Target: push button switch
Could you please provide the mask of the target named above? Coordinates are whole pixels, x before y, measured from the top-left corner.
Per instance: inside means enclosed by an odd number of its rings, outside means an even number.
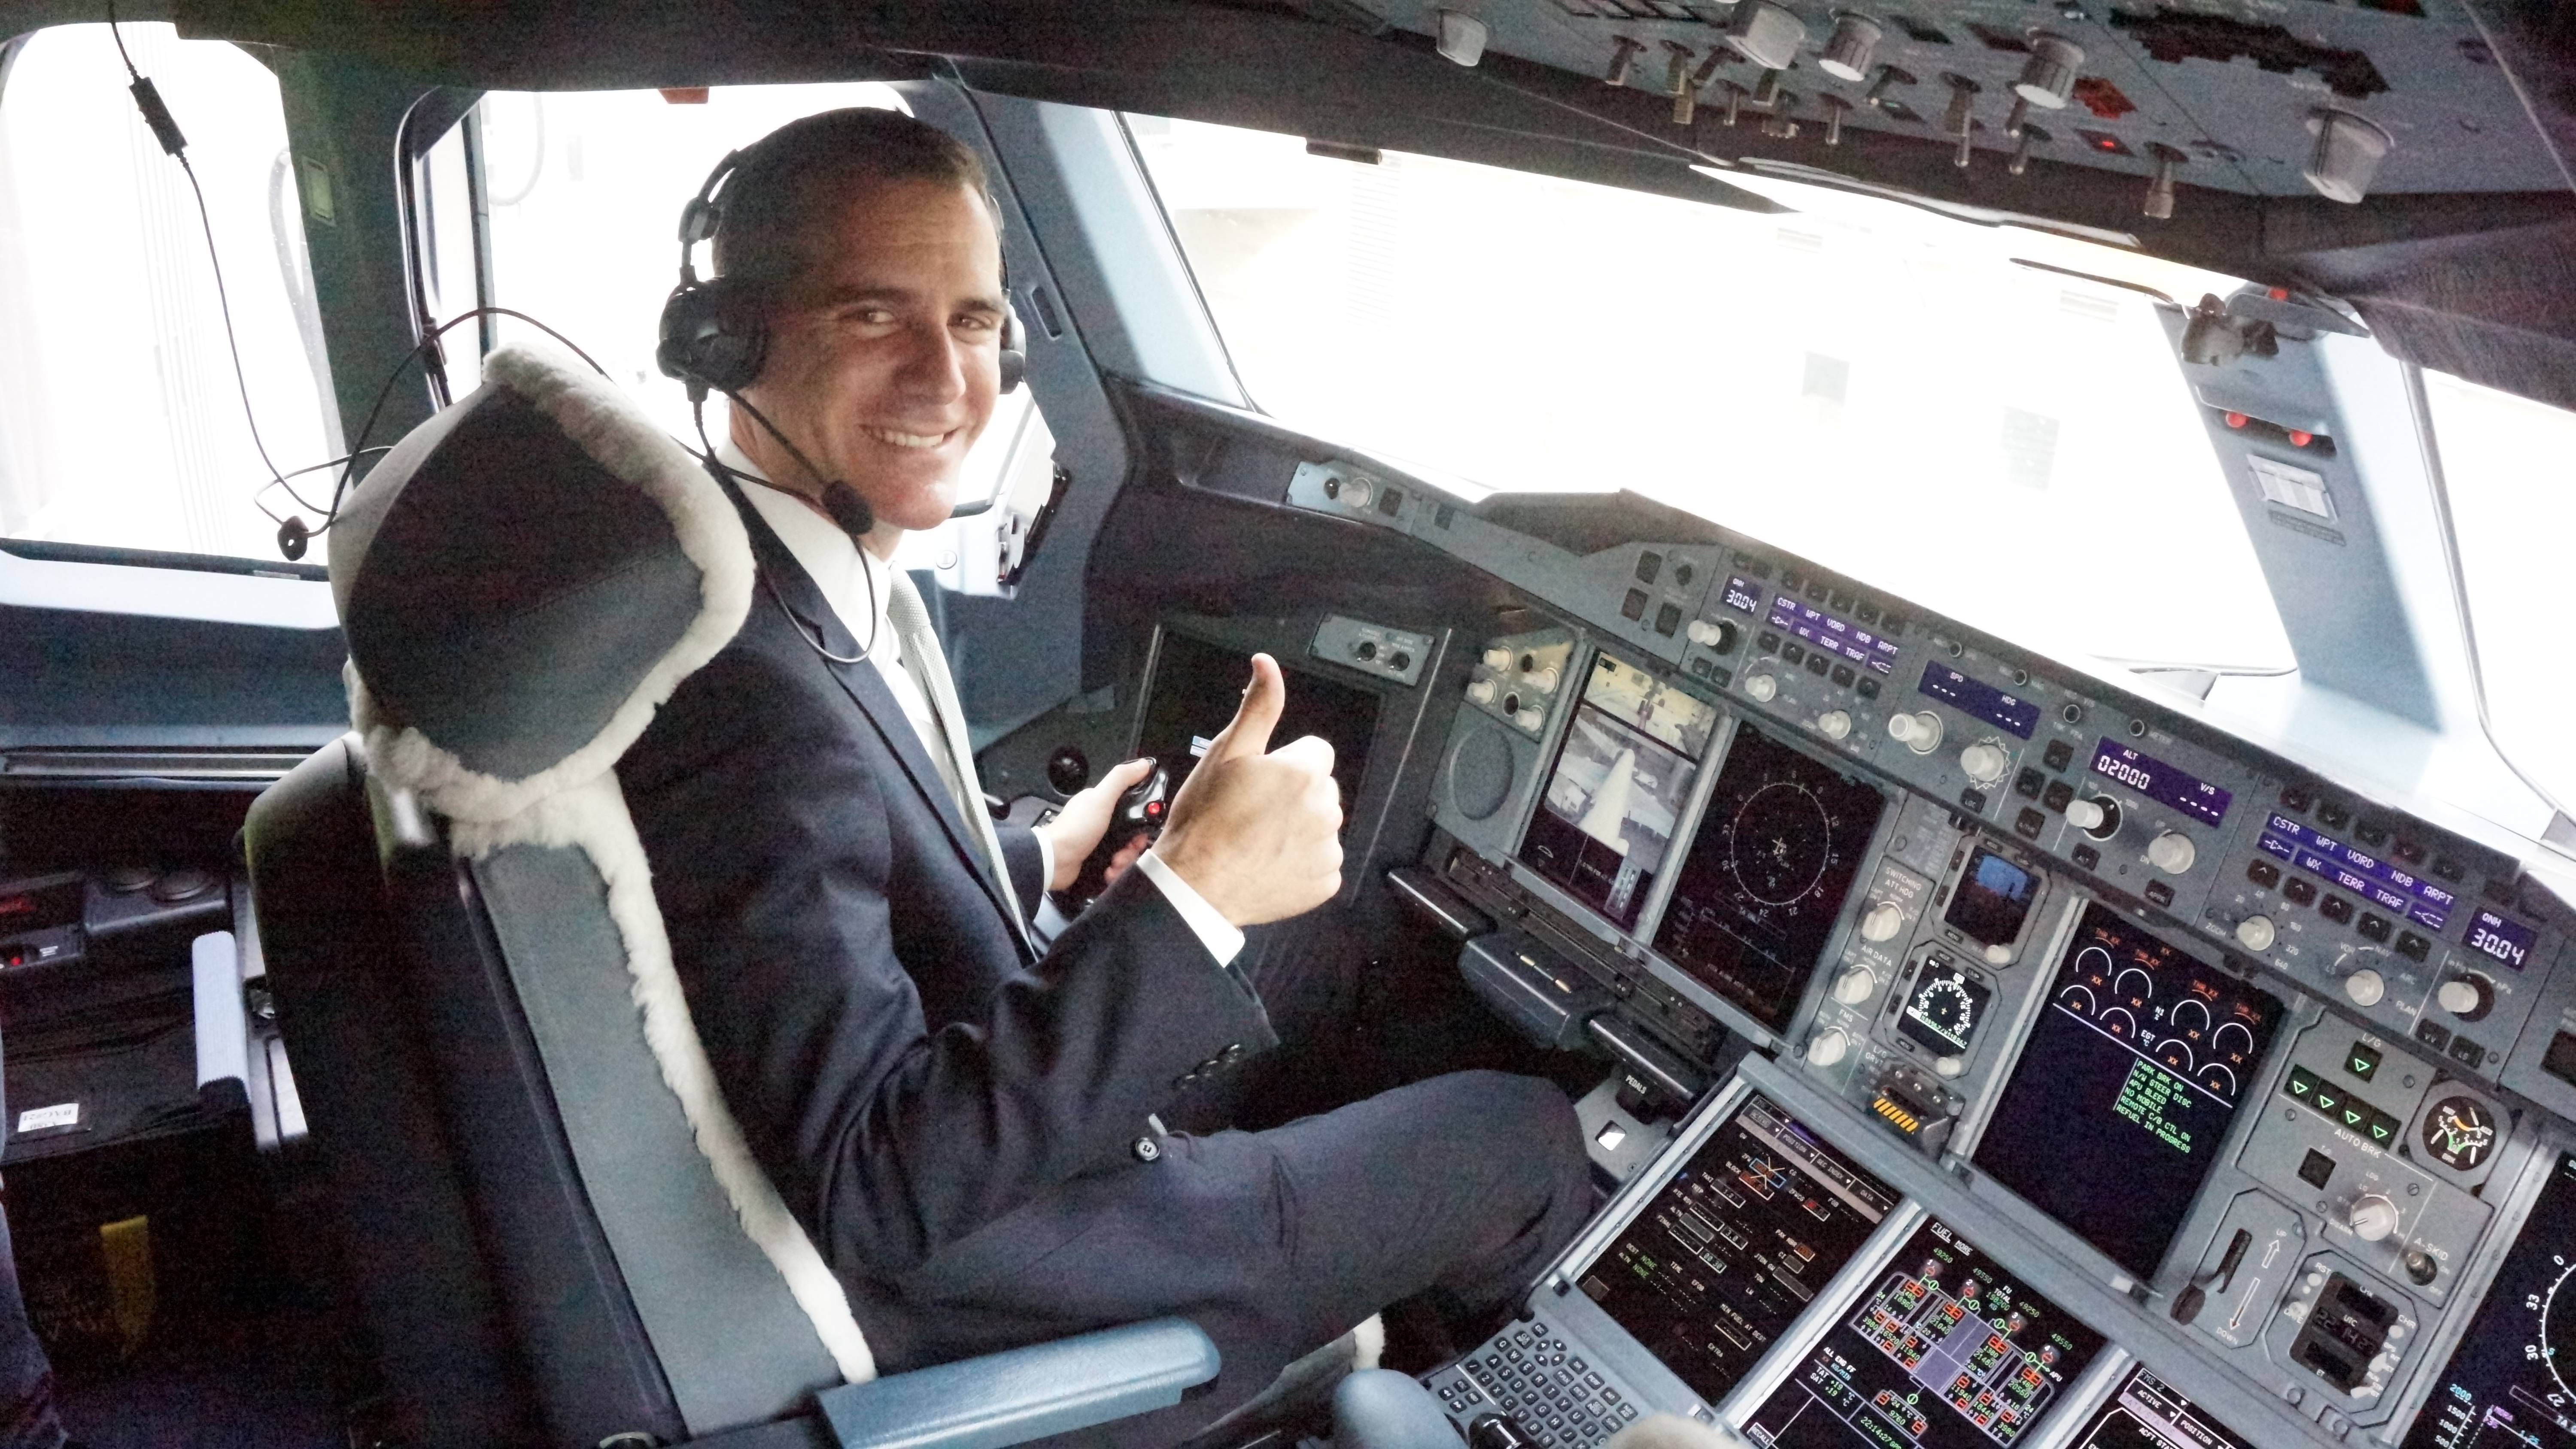
[[[2344,1061],[2344,1069],[2355,1077],[2366,1082],[2372,1080],[2382,1060],[2381,1052],[2363,1043],[2356,1042],[2347,1051]]]
[[[2299,1177],[2311,1187],[2321,1189],[2325,1187],[2333,1174],[2336,1165],[2333,1159],[2325,1153],[2311,1149],[2307,1151],[2298,1172]]]

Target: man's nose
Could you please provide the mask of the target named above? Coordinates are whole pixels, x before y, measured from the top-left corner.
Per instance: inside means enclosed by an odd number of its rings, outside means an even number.
[[[973,362],[972,349],[945,326],[914,329],[898,380],[908,395],[924,401],[945,404],[967,391],[968,370]]]

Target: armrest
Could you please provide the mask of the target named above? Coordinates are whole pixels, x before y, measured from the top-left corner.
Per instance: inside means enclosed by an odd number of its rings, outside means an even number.
[[[1221,1364],[1217,1349],[1197,1325],[1170,1317],[822,1391],[816,1399],[843,1449],[993,1449],[1093,1426],[1178,1403],[1184,1390],[1214,1379]]]

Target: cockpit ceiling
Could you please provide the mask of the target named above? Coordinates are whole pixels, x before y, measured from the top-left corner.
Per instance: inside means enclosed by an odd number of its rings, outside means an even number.
[[[171,16],[189,33],[345,54],[403,74],[463,86],[567,89],[785,81],[945,71],[987,91],[1255,126],[1349,145],[1429,152],[1760,208],[1768,204],[1689,168],[1821,174],[1940,204],[2120,238],[2179,261],[2349,300],[2394,353],[2563,407],[2576,405],[2576,33],[2571,7],[2527,0],[1773,0],[1803,28],[1794,63],[1775,82],[1791,104],[1758,103],[1763,69],[1723,42],[1737,8],[1716,0],[1453,0],[1488,29],[1482,63],[1463,69],[1435,53],[1438,0],[1078,0],[811,5],[782,0],[385,1],[343,8],[286,0],[176,0]],[[2305,178],[2320,112],[2358,116],[2392,142],[2358,203],[2327,199]],[[2017,174],[2007,127],[2039,31],[2079,48],[2064,106],[2026,108],[2038,131]],[[1845,11],[1866,14],[1881,33],[1859,81],[1834,79],[1820,63]],[[0,32],[91,16],[63,0],[0,0]],[[2157,158],[2170,154],[2171,217],[2147,215]],[[1968,165],[1959,165],[1951,77],[1967,84]],[[1698,81],[1690,122],[1677,125],[1671,83]],[[1877,105],[1859,104],[1891,66]]]

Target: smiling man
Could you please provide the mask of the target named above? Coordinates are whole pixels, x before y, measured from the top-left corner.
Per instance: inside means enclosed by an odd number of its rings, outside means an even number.
[[[1024,924],[1045,886],[1068,884],[1140,768],[1129,764],[1071,800],[1042,834],[994,824],[984,807],[954,690],[914,586],[887,562],[902,532],[946,519],[963,459],[995,408],[1005,304],[995,210],[976,157],[944,133],[893,112],[851,109],[796,121],[750,150],[719,195],[717,271],[752,299],[768,345],[714,461],[743,513],[761,577],[750,618],[718,658],[684,682],[619,768],[696,1021],[729,1106],[785,1198],[845,1285],[882,1368],[890,1371],[1175,1312],[1200,1324],[1225,1354],[1216,1392],[1118,1427],[1126,1443],[1173,1443],[1269,1383],[1283,1365],[1401,1298],[1465,1319],[1500,1311],[1575,1230],[1590,1206],[1585,1161],[1570,1106],[1551,1084],[1488,1073],[1443,1076],[1262,1134],[1166,1135],[1158,1118],[1185,1085],[1274,1043],[1262,1003],[1233,963],[1246,926],[1302,914],[1339,891],[1341,809],[1323,740],[1268,746],[1286,694],[1277,663],[1259,657],[1236,717],[1174,799],[1166,834],[1041,954]]]

